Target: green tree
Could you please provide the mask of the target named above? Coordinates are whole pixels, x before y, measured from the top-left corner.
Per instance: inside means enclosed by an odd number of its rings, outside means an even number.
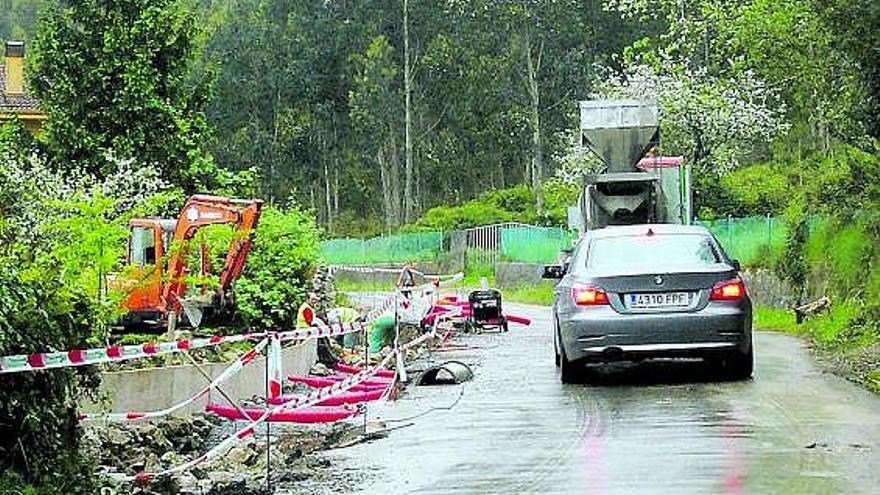
[[[27,130],[19,119],[15,118],[5,122],[0,127],[0,157],[22,160],[29,154],[35,151],[33,137]]]
[[[199,33],[196,17],[185,2],[180,0],[122,0],[111,2],[99,0],[51,0],[43,9],[30,61],[30,84],[49,117],[43,137],[53,161],[60,169],[80,168],[102,177],[114,172],[114,161],[107,157],[128,158],[157,167],[165,178],[193,189],[202,176],[216,171],[202,146],[207,130],[202,108],[209,93],[208,78],[195,76],[192,71]]]
[[[258,328],[278,330],[288,330],[295,327],[298,305],[305,299],[319,255],[319,233],[312,217],[295,206],[286,210],[269,207],[264,210],[245,272],[236,287],[238,310],[248,328]]]
[[[94,493],[93,467],[80,450],[80,436],[78,402],[83,394],[97,387],[97,376],[93,369],[81,368],[28,373],[2,374],[0,380],[4,398],[0,403],[0,487],[2,493],[36,493],[41,494]],[[0,355],[28,354],[36,352],[86,347],[94,315],[88,297],[57,275],[62,271],[48,266],[41,273],[23,272],[19,263],[0,254]],[[26,485],[37,486],[37,491],[27,491]]]
[[[384,36],[377,36],[370,43],[363,54],[357,57],[360,69],[349,97],[352,119],[356,127],[362,134],[364,140],[370,143],[370,156],[379,167],[383,197],[383,208],[388,226],[398,226],[401,220],[401,199],[396,193],[400,190],[399,163],[399,140],[400,105],[398,77],[399,69],[393,56],[393,48]]]

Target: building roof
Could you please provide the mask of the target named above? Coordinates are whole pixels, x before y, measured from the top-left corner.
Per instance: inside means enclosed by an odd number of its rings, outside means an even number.
[[[6,95],[6,65],[0,65],[0,113],[40,114],[44,113],[39,109],[39,101],[35,98],[27,94]]]

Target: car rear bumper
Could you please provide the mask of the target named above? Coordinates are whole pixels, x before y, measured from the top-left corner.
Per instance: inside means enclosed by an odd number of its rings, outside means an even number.
[[[589,308],[559,319],[561,341],[568,359],[614,360],[633,359],[648,357],[702,357],[733,351],[746,352],[751,344],[751,309],[748,303],[737,305],[719,303],[710,305],[700,311],[685,313],[621,314],[609,307]]]

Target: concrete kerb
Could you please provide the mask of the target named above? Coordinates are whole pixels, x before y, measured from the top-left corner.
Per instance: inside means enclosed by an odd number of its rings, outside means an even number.
[[[84,413],[101,413],[125,411],[144,411],[161,409],[183,401],[206,385],[206,380],[194,365],[178,365],[165,367],[105,372],[101,374],[100,396],[109,398],[109,403],[103,404],[84,399],[80,402]],[[227,380],[221,387],[233,399],[238,401],[265,393],[266,384],[265,371],[266,365],[264,356],[259,356],[241,371]],[[285,370],[297,374],[306,374],[317,359],[317,341],[313,339],[301,345],[282,350],[282,362]],[[217,393],[200,398],[182,410],[182,413],[202,412],[211,398],[222,400]],[[216,378],[230,363],[212,363],[201,366],[212,378]]]

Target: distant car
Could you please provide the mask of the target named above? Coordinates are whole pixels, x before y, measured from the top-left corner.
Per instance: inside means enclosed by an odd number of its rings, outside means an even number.
[[[703,227],[666,224],[649,224],[602,228],[586,233],[566,264],[545,266],[543,278],[560,279],[555,289],[553,305],[554,341],[557,366],[561,367],[561,378],[564,383],[575,382],[580,378],[586,364],[663,357],[698,357],[706,359],[735,379],[747,379],[753,372],[752,304],[739,273],[739,262],[729,258],[713,235]]]

